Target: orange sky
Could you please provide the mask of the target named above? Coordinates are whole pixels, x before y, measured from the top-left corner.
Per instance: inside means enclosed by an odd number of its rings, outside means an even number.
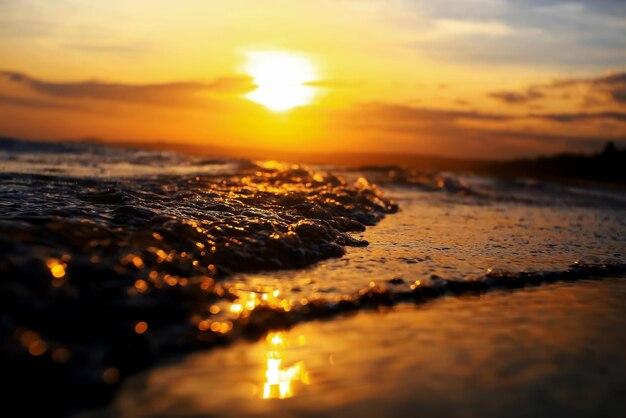
[[[417,0],[320,0],[312,2],[235,0],[226,2],[141,0],[96,2],[75,0],[0,2],[0,135],[42,139],[72,139],[95,137],[113,140],[155,140],[224,146],[322,152],[399,152],[464,157],[513,157],[565,151],[598,151],[609,138],[626,144],[626,5],[618,0],[592,0],[574,3],[556,0],[529,0],[522,5],[512,0],[421,1]],[[311,67],[307,71],[273,60],[267,77],[254,73],[253,56],[271,51],[277,57],[295,57]],[[260,96],[278,107],[298,91],[308,98],[306,103],[280,111],[249,99]]]

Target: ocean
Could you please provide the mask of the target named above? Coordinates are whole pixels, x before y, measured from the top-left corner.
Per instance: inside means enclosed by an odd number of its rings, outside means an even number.
[[[115,148],[100,144],[32,142],[4,139],[0,141],[0,319],[3,377],[12,387],[8,393],[36,395],[42,402],[21,408],[45,408],[50,415],[114,417],[283,416],[287,417],[358,416],[625,416],[626,364],[622,351],[626,343],[626,190],[616,186],[499,178],[447,172],[429,172],[398,167],[352,167],[195,156],[150,150]]]

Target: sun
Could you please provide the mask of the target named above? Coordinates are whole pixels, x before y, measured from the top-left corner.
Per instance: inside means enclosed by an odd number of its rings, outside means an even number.
[[[317,80],[316,70],[312,62],[302,55],[286,52],[251,52],[246,54],[248,60],[244,71],[251,76],[258,87],[246,96],[249,100],[260,104],[276,112],[283,112],[299,106],[307,105],[313,101],[316,93],[316,88],[305,83]]]

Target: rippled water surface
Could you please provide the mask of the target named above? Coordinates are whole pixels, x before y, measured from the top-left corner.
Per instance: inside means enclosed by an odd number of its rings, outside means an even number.
[[[443,327],[428,323],[429,334],[443,346],[451,341],[449,329],[463,329],[459,319],[432,301],[442,296],[467,316],[482,308],[481,298],[467,304],[453,298],[551,283],[548,309],[561,310],[569,288],[558,283],[625,276],[626,268],[626,192],[620,188],[595,185],[566,185],[521,179],[510,180],[392,168],[307,167],[278,162],[199,158],[164,152],[116,149],[86,144],[50,144],[0,140],[0,326],[4,348],[2,362],[17,391],[37,391],[50,395],[52,411],[65,412],[108,400],[127,376],[182,353],[264,336],[308,321],[341,316],[354,311],[402,306],[391,317],[400,324],[361,341],[359,334],[374,329],[379,317],[366,315],[324,323],[330,346],[337,344],[346,353],[355,350],[355,359],[382,367],[382,358],[409,350],[401,330],[434,315],[447,324]],[[216,366],[211,353],[196,378],[214,382],[225,378],[230,384],[214,389],[210,400],[185,411],[192,415],[219,412],[218,402],[231,402],[242,386],[263,398],[290,398],[292,389],[284,380],[307,386],[312,360],[326,348],[316,346],[300,360],[282,358],[280,334],[271,334],[268,341],[250,349],[268,351],[266,367],[268,385],[231,383],[247,375]],[[146,416],[159,416],[158,405],[165,405],[172,415],[178,386],[191,389],[184,379],[170,387],[128,386],[116,403],[131,416],[141,416],[128,399],[164,392],[164,398],[145,410]],[[526,301],[516,293],[501,292],[494,301],[515,304],[514,315],[523,314]],[[489,332],[518,338],[515,322],[489,325]],[[582,306],[590,315],[611,292],[604,287],[592,303]],[[237,359],[245,344],[219,351]],[[525,349],[499,360],[514,363]],[[341,411],[354,404],[334,402],[331,409]],[[352,380],[338,381],[339,386],[367,385]],[[148,375],[160,382],[168,368]],[[419,312],[406,308],[405,302],[419,302]],[[375,372],[364,365],[354,376]],[[414,382],[403,390],[415,391],[422,383]],[[443,364],[439,374],[457,373]],[[351,335],[346,345],[338,338],[340,333]],[[178,372],[175,365],[170,373],[187,373],[185,362]],[[251,413],[264,410],[256,401]],[[469,362],[467,372],[482,365]],[[396,387],[386,381],[380,391]],[[316,323],[295,329],[314,329]],[[340,396],[353,396],[348,389]]]
[[[624,207],[551,205],[547,204],[520,204],[514,201],[488,202],[473,197],[448,195],[390,186],[384,190],[399,203],[400,211],[366,232],[365,237],[370,244],[367,248],[350,249],[344,257],[319,264],[305,270],[273,272],[238,276],[233,280],[240,280],[242,288],[268,285],[296,299],[304,292],[306,298],[312,291],[315,297],[337,297],[359,291],[368,281],[396,291],[409,290],[419,282],[419,286],[437,286],[447,280],[458,282],[484,282],[486,274],[493,276],[506,273],[521,278],[524,273],[565,273],[577,259],[580,265],[609,263],[617,266],[623,263],[626,246],[626,223]]]

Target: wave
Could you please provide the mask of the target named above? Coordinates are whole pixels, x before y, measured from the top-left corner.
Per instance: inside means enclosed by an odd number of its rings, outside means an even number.
[[[197,319],[207,315],[210,305],[229,304],[238,297],[221,280],[235,272],[303,267],[327,258],[342,256],[345,246],[363,246],[368,244],[348,233],[363,230],[398,208],[363,178],[351,184],[332,174],[316,173],[295,165],[270,163],[240,166],[237,175],[175,176],[135,179],[99,179],[35,174],[1,173],[0,236],[0,329],[5,349],[1,360],[5,376],[22,390],[54,393],[57,405],[68,396],[88,399],[106,392],[122,376],[139,369],[173,349],[187,349],[206,344],[209,335],[226,334],[224,327],[213,333],[198,332]],[[149,325],[149,337],[143,333]]]
[[[579,183],[562,183],[521,177],[513,178],[502,178],[450,172],[436,172],[393,166],[375,167],[367,166],[350,170],[347,172],[365,176],[374,183],[389,188],[408,188],[425,192],[439,192],[475,204],[505,203],[509,202],[529,205],[552,206],[605,207],[626,208],[626,194],[623,187],[607,185],[595,184],[591,188]]]

